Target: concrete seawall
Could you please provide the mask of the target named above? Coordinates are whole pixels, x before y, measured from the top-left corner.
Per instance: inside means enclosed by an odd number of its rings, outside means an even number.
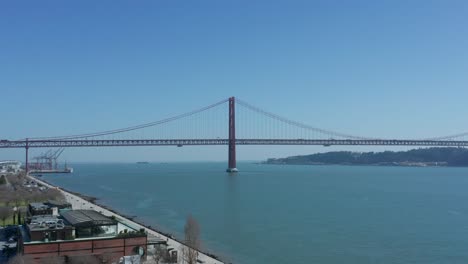
[[[88,209],[97,211],[109,217],[113,216],[128,226],[138,230],[143,229],[147,232],[148,236],[148,240],[156,239],[163,240],[167,241],[168,247],[173,248],[178,251],[179,255],[179,263],[184,263],[182,255],[183,249],[187,247],[180,242],[157,231],[131,220],[123,216],[104,207],[88,201],[84,199],[77,195],[73,194],[58,187],[50,184],[42,180],[38,179],[34,177],[28,176],[31,180],[36,181],[41,184],[50,188],[55,188],[61,191],[69,204],[70,203],[73,209]],[[198,258],[201,263],[212,264],[223,264],[225,263],[212,257],[204,253],[199,251]]]

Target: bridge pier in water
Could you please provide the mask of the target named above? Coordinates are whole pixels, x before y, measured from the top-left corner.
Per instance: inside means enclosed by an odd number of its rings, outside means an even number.
[[[230,173],[238,172],[238,169],[236,167],[236,147],[235,126],[235,97],[230,97],[229,100],[229,133],[228,154],[228,168],[226,171]]]

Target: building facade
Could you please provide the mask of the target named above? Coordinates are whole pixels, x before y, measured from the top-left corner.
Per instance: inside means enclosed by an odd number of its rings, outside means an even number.
[[[101,256],[104,254],[114,260],[127,256],[134,256],[145,257],[147,248],[147,234],[142,230],[136,230],[120,222],[114,218],[105,216],[96,211],[90,210],[61,210],[58,215],[54,215],[51,210],[38,204],[31,204],[29,208],[36,208],[35,212],[41,212],[46,214],[32,216],[27,224],[21,226],[20,231],[21,235],[18,245],[18,250],[24,255],[37,259],[52,257],[67,257],[85,255],[90,255]]]
[[[7,161],[0,161],[0,176],[3,175],[5,175],[9,173],[16,173],[20,171],[22,163],[19,161],[5,160]]]

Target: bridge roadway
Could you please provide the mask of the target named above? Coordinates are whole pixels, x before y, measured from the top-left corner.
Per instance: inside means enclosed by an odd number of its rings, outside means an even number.
[[[229,139],[141,139],[137,140],[133,139],[108,140],[88,139],[52,139],[50,140],[17,140],[13,141],[5,140],[0,140],[0,148],[15,148],[70,147],[101,147],[124,146],[180,146],[211,145],[229,145]],[[325,146],[340,145],[374,145],[397,146],[450,146],[455,147],[468,146],[468,141],[448,141],[426,140],[368,139],[343,139],[345,140],[337,139],[235,139],[235,145],[321,145]]]

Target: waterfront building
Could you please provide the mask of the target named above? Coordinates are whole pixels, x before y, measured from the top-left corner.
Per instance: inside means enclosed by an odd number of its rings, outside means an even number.
[[[52,200],[48,200],[47,202],[37,203],[30,203],[28,206],[28,214],[31,218],[31,216],[40,215],[54,215],[58,216],[59,214],[59,210],[71,210],[72,206],[69,203]]]
[[[22,227],[26,229],[25,230],[23,238],[23,241],[42,241],[46,242],[60,240],[73,240],[73,226],[68,224],[62,219],[55,215],[49,215],[36,215],[32,217],[30,222]]]
[[[0,161],[0,177],[1,175],[5,175],[8,173],[16,173],[20,171],[22,163],[20,161],[6,160],[4,161]]]
[[[52,208],[47,205],[43,203],[30,203],[28,206],[28,212],[30,216],[45,215],[52,215],[54,214]],[[58,213],[54,215],[58,215]]]
[[[143,230],[137,230],[121,222],[114,218],[105,216],[97,211],[89,210],[61,210],[58,215],[50,214],[32,216],[28,223],[20,227],[20,231],[21,235],[18,242],[18,252],[36,259],[51,257],[65,257],[87,255],[92,255],[99,256],[104,254],[118,260],[120,258],[127,256],[146,256],[148,242],[147,235]],[[32,204],[28,207],[40,210],[47,210],[47,207],[42,207],[37,204]]]
[[[112,237],[124,232],[128,227],[123,225],[114,219],[103,215],[95,211],[91,210],[71,210],[61,213],[62,217],[75,228],[74,237],[78,239],[80,238],[101,237]]]

